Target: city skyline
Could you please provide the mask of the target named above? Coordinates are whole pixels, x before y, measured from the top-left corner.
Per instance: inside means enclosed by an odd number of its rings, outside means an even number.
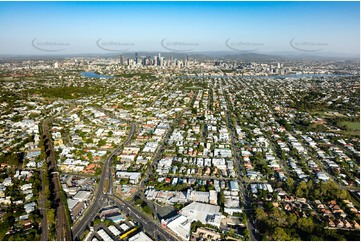
[[[330,52],[352,56],[359,56],[359,27],[359,2],[100,2],[0,2],[0,27],[3,37],[0,41],[0,55],[64,55],[93,53],[104,54],[144,51],[177,52],[232,51],[236,53],[276,53],[325,55]]]

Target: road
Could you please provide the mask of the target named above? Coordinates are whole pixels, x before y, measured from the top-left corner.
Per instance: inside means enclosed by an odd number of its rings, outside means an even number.
[[[180,112],[174,120],[172,124],[167,131],[166,135],[165,135],[163,140],[156,151],[155,155],[154,156],[153,161],[148,170],[148,171],[142,179],[139,185],[139,191],[136,193],[143,192],[144,192],[145,187],[145,183],[146,183],[149,177],[149,176],[153,171],[153,169],[157,163],[160,159],[164,150],[164,147],[167,143],[175,127],[179,122],[179,121],[183,114],[183,112]]]
[[[83,215],[76,222],[72,227],[73,235],[74,239],[80,239],[80,237],[90,222],[94,220],[99,210],[101,209],[107,198],[107,194],[105,194],[103,190],[106,178],[109,180],[109,186],[108,184],[109,189],[108,193],[112,193],[112,176],[110,167],[111,163],[112,157],[120,151],[126,145],[130,142],[135,132],[136,128],[136,124],[132,122],[129,134],[127,138],[123,143],[123,144],[116,149],[108,156],[106,160],[100,177],[99,182],[93,197],[93,200]]]
[[[226,117],[226,121],[230,134],[232,150],[235,164],[236,164],[238,169],[239,181],[243,206],[247,218],[247,222],[246,225],[249,232],[251,241],[257,241],[256,235],[255,232],[256,231],[251,220],[252,216],[252,212],[253,208],[252,207],[251,200],[248,195],[247,190],[243,182],[244,180],[243,176],[242,175],[243,168],[242,168],[240,159],[239,154],[240,153],[237,144],[235,136],[235,132],[233,124],[231,123],[229,111],[230,107],[228,95],[224,95],[227,103]]]
[[[157,240],[167,240],[174,241],[179,240],[173,236],[158,224],[154,222],[141,212],[135,208],[129,203],[118,196],[113,194],[112,178],[112,174],[110,168],[111,160],[113,156],[127,144],[131,141],[131,139],[135,132],[136,126],[133,122],[130,132],[126,141],[109,155],[105,162],[98,186],[94,196],[94,199],[82,217],[75,223],[73,227],[73,231],[74,239],[79,240],[82,234],[86,228],[94,219],[100,210],[107,201],[111,201],[115,203],[118,207],[124,211],[132,217],[134,221],[138,222],[143,228],[145,230]],[[106,179],[108,179],[109,183],[108,191],[105,194],[103,190],[104,184]]]
[[[129,203],[118,196],[114,195],[108,195],[108,196],[116,205],[129,214],[129,216],[132,216],[133,220],[137,222],[142,226],[144,230],[154,237],[154,239],[164,241],[178,241],[179,239],[172,235],[170,231],[169,232],[164,228],[163,228],[158,224],[154,222],[141,212],[135,208]]]

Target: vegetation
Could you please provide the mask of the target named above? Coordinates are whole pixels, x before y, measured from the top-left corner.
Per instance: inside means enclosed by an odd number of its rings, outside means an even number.
[[[347,233],[341,232],[341,233],[325,229],[328,224],[327,220],[321,220],[317,217],[309,214],[307,217],[297,216],[295,212],[287,212],[284,210],[273,206],[272,203],[266,203],[265,208],[258,207],[255,211],[255,217],[257,221],[257,226],[263,239],[268,240],[344,240],[348,238],[355,238],[360,235],[355,231]],[[350,195],[344,190],[340,189],[336,183],[331,181],[327,182],[323,182],[316,184],[311,181],[307,182],[302,181],[296,186],[294,188],[296,196],[301,197],[307,197],[311,200],[318,199],[322,202],[327,204],[327,202],[336,199],[338,204],[342,204],[344,199],[350,199]]]
[[[360,122],[352,122],[348,121],[344,121],[340,123],[345,126],[346,126],[347,129],[352,130],[360,130]]]
[[[95,95],[99,94],[102,90],[101,86],[97,86],[91,85],[93,86],[81,87],[71,86],[59,87],[45,88],[38,90],[33,90],[34,93],[39,94],[45,97],[50,98],[58,98],[69,99],[73,99],[81,97]]]
[[[156,77],[151,74],[146,73],[142,73],[138,72],[140,73],[127,73],[117,74],[113,76],[118,77],[131,78],[135,77],[139,78],[143,80],[150,79],[150,80],[154,80]]]

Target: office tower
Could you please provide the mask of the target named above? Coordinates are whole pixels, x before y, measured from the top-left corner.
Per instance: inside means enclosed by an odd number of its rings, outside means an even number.
[[[160,59],[161,57],[160,52],[157,58],[157,66],[160,66]]]
[[[138,64],[138,53],[135,53],[135,63]]]
[[[124,58],[121,54],[119,58],[119,63],[120,65],[124,65]]]
[[[132,59],[128,59],[128,65],[131,66],[134,64],[134,60]]]
[[[148,66],[150,63],[150,57],[146,56],[147,57],[143,58],[142,62],[143,66]]]

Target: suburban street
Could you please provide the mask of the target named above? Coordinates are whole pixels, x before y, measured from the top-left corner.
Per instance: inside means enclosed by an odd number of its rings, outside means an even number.
[[[139,191],[143,190],[144,192],[145,184],[149,176],[153,171],[153,169],[156,165],[158,161],[159,161],[164,150],[164,147],[168,141],[169,138],[177,124],[178,124],[180,117],[182,117],[183,112],[180,112],[174,120],[172,124],[167,131],[167,132],[163,140],[157,149],[153,159],[153,161],[148,171],[142,179],[139,185]]]
[[[252,222],[252,214],[251,212],[252,208],[251,204],[250,199],[248,196],[247,190],[244,183],[243,182],[244,177],[242,173],[242,168],[240,159],[239,155],[239,151],[237,145],[235,137],[235,131],[230,119],[229,111],[227,111],[226,114],[226,122],[228,126],[228,128],[230,132],[231,144],[234,160],[234,162],[237,166],[238,174],[239,178],[238,183],[240,184],[241,196],[243,205],[243,209],[245,213],[247,218],[247,222],[246,225],[249,232],[251,241],[257,241],[257,239],[255,233],[255,229]],[[229,101],[227,95],[227,107],[230,108]]]

